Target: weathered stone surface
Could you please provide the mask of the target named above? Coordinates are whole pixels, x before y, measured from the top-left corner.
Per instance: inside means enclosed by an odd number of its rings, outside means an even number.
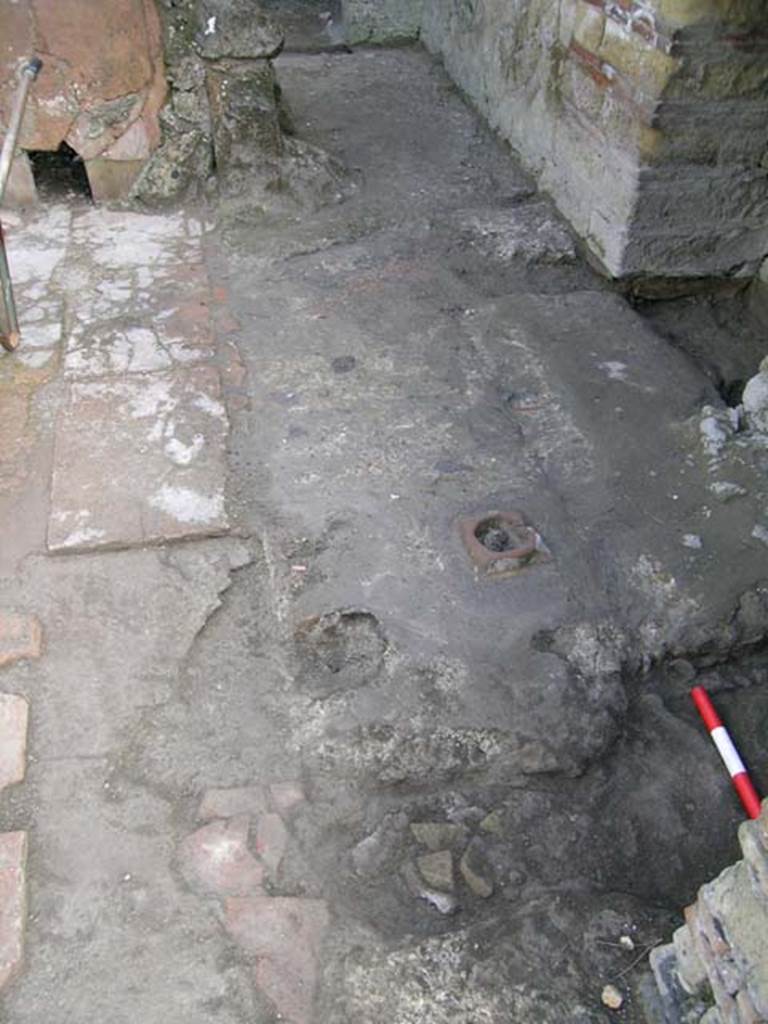
[[[64,551],[109,546],[124,546],[187,536],[221,534],[228,526],[224,500],[225,466],[224,444],[228,426],[226,413],[220,400],[218,375],[212,368],[202,367],[172,374],[134,375],[121,379],[72,384],[57,435],[48,541],[50,551]]]
[[[258,959],[255,971],[257,985],[274,1004],[281,1017],[293,1024],[310,1024],[317,976],[317,963],[324,933],[329,922],[325,901],[308,899],[264,898],[232,898],[227,900],[225,922],[228,931],[247,953]]]
[[[394,859],[400,855],[402,840],[408,823],[407,816],[402,812],[391,812],[384,816],[375,829],[357,843],[351,852],[351,860],[356,873],[366,878],[391,869]]]
[[[0,992],[18,972],[22,964],[24,953],[24,935],[26,916],[26,878],[27,832],[19,831],[0,834]]]
[[[34,659],[40,656],[42,641],[42,630],[39,622],[34,616],[0,612],[0,667],[22,659]]]
[[[249,820],[247,816],[241,815],[226,821],[216,821],[202,827],[184,840],[179,851],[179,867],[190,885],[222,898],[228,896],[247,896],[261,893],[264,870],[248,849]]]
[[[25,775],[28,719],[28,704],[24,697],[11,694],[0,694],[0,791],[10,785],[22,781]]]
[[[267,58],[275,56],[282,49],[284,38],[281,28],[269,15],[248,0],[204,0],[201,10],[202,31],[198,41],[201,55],[208,60],[224,58]]]
[[[222,789],[210,789],[205,792],[198,811],[198,819],[205,821],[220,818],[229,818],[242,815],[248,815],[254,818],[267,811],[265,795],[263,789],[256,786]]]
[[[452,892],[454,887],[453,864],[453,858],[450,850],[444,850],[418,857],[416,862],[419,872],[426,883],[433,888],[446,892]]]
[[[133,190],[134,196],[149,206],[161,205],[199,188],[200,183],[205,182],[211,171],[212,166],[210,141],[201,130],[191,129],[174,135],[164,141],[144,168],[135,182]]]

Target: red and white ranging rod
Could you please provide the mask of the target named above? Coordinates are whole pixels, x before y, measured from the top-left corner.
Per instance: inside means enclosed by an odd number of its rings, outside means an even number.
[[[699,685],[691,689],[691,696],[708,731],[729,773],[733,785],[749,818],[756,819],[760,814],[760,800],[744,764],[727,731],[717,713],[706,690]]]

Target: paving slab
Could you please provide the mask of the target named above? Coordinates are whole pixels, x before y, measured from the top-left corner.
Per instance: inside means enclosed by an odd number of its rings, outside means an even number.
[[[212,367],[198,367],[183,371],[73,383],[58,424],[47,547],[53,552],[133,546],[162,541],[221,534],[229,528],[225,505],[225,443],[228,430],[227,414],[221,401],[218,374]]]

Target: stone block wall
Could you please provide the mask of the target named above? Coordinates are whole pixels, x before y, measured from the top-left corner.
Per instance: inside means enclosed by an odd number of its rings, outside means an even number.
[[[768,1020],[768,803],[766,799],[759,819],[742,823],[738,832],[744,859],[725,869],[718,878],[701,887],[696,903],[685,911],[685,925],[676,932],[673,943],[654,950],[650,958],[658,989],[650,1001],[650,1017],[668,1024],[759,1024]]]
[[[25,151],[56,151],[64,141],[84,160],[94,199],[114,199],[126,194],[160,140],[159,114],[167,92],[163,55],[162,33],[155,0],[112,0],[103,3],[81,2],[64,3],[51,0],[0,0],[0,126],[7,123],[17,83],[17,69],[24,59],[35,54],[43,60],[43,69],[29,96],[9,198],[24,202],[34,199],[34,185]]]
[[[753,276],[768,250],[768,17],[764,0],[347,0],[344,6],[349,42],[382,41],[397,36],[420,37],[429,50],[440,56],[452,77],[537,176],[603,269],[614,277],[662,277]]]

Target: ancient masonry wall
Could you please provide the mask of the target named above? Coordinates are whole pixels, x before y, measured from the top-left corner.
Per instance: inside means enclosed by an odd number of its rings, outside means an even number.
[[[350,40],[379,42],[417,34],[505,139],[511,142],[605,270],[613,276],[753,276],[768,247],[768,27],[763,0],[410,0],[345,0],[345,19]]]
[[[685,911],[686,924],[675,933],[673,944],[655,948],[650,957],[657,989],[649,994],[649,1017],[665,1024],[756,1024],[768,1020],[768,803],[766,799],[759,820],[742,823],[738,832],[744,859],[725,869],[718,878],[702,886],[697,901]]]

